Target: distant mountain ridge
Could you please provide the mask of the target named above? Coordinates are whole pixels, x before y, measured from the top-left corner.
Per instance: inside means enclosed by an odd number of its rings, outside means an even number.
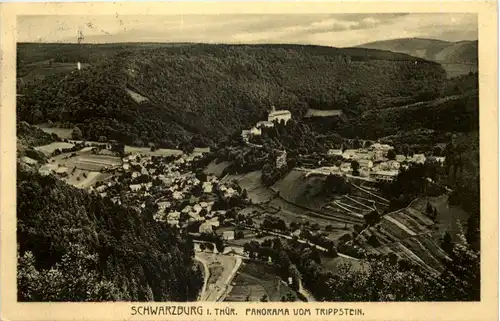
[[[372,42],[356,46],[356,48],[362,48],[384,50],[400,53],[402,53],[421,58],[434,61],[452,63],[477,63],[478,59],[478,41],[467,41],[451,42],[433,39],[415,38],[402,38],[398,39]]]

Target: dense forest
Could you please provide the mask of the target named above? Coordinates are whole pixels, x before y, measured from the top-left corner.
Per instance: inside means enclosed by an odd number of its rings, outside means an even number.
[[[19,93],[17,108],[19,119],[34,124],[50,121],[66,127],[79,126],[85,139],[96,140],[101,136],[128,144],[145,145],[152,142],[161,147],[175,147],[187,141],[200,141],[210,143],[263,119],[271,105],[290,110],[295,118],[301,118],[309,108],[324,109],[342,109],[347,115],[354,116],[368,110],[435,98],[441,95],[444,89],[446,74],[439,64],[401,54],[356,48],[342,49],[314,46],[276,45],[235,46],[234,45],[196,45],[119,47],[114,54],[109,54],[109,47],[89,49],[83,45],[80,54],[87,52],[91,66],[78,71],[50,75],[41,80],[26,83],[18,88]],[[19,61],[29,61],[29,50],[20,45]],[[58,60],[56,49],[48,52],[44,58]],[[71,52],[79,53],[74,47]]]
[[[388,108],[380,110],[368,111],[365,113],[354,122],[350,122],[342,125],[340,131],[345,136],[350,137],[357,136],[369,139],[376,139],[382,137],[396,134],[399,132],[419,129],[423,128],[437,130],[441,132],[466,132],[478,130],[479,126],[479,106],[478,91],[461,95],[449,96],[431,101],[412,104],[407,106]]]
[[[201,271],[193,266],[193,245],[186,237],[168,227],[155,222],[151,216],[139,213],[135,209],[116,205],[109,199],[71,187],[51,176],[42,176],[18,166],[17,179],[17,197],[18,283],[18,300],[23,301],[104,301],[108,300],[139,301],[195,301],[203,283]]]

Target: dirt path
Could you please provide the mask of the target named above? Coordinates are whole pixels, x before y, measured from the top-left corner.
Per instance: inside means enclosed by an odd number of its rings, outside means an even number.
[[[196,252],[195,257],[197,260],[203,263],[205,271],[204,284],[201,295],[199,297],[199,301],[206,301],[215,302],[224,300],[225,296],[227,293],[233,278],[240,266],[242,261],[241,257],[232,255],[226,255],[203,252]],[[219,275],[214,275],[215,280],[208,283],[211,276],[210,266],[214,264],[219,265],[223,268]]]
[[[298,291],[302,296],[306,298],[307,302],[316,302],[315,298],[312,295],[309,291],[304,288],[302,282],[302,278],[299,278],[299,287]]]
[[[198,300],[201,301],[205,301],[206,297],[206,290],[210,274],[208,266],[208,262],[205,259],[198,255],[199,252],[196,252],[195,255],[195,260],[196,260],[202,264],[204,268],[204,284],[202,289],[198,297]]]
[[[235,256],[236,258],[236,263],[226,281],[225,282],[225,290],[220,296],[217,300],[219,302],[224,301],[224,300],[229,293],[231,288],[231,283],[237,271],[241,265],[242,263],[242,258],[239,256]]]

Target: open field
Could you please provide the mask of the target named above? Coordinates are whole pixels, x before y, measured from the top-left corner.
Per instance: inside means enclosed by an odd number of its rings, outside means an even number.
[[[436,219],[438,230],[437,228],[436,237],[442,237],[447,230],[454,241],[458,241],[457,234],[461,231],[458,222],[465,228],[469,214],[459,206],[448,205],[448,195],[443,195],[436,197],[422,197],[412,204],[412,208],[424,213],[428,202],[437,209],[438,214]]]
[[[325,117],[342,116],[343,113],[342,110],[328,110],[312,109],[308,109],[308,110],[305,116],[306,118],[315,117]]]
[[[71,143],[61,142],[56,142],[46,145],[35,147],[35,149],[42,152],[47,155],[51,155],[56,149],[71,148],[75,145]]]
[[[221,182],[229,182],[233,180],[236,180],[242,189],[246,189],[248,196],[252,201],[254,203],[262,203],[268,201],[274,197],[274,192],[270,189],[266,187],[262,184],[261,177],[261,171],[253,171],[246,174],[232,175],[227,175]]]
[[[368,268],[368,265],[359,260],[355,260],[339,256],[334,258],[324,257],[321,258],[321,265],[326,269],[334,273],[334,274],[338,273],[339,269],[342,265],[350,266],[350,271],[361,271]]]
[[[173,149],[160,149],[153,151],[148,147],[141,147],[125,146],[125,153],[128,154],[142,154],[154,156],[164,156],[181,155],[184,153],[183,152],[179,150]]]
[[[214,161],[212,161],[204,170],[204,171],[206,174],[210,174],[218,177],[222,174],[223,170],[228,167],[231,163],[226,161],[218,163],[218,164]]]
[[[32,81],[36,79],[44,79],[45,77],[61,73],[77,72],[77,63],[55,62],[50,63],[50,59],[45,61],[40,61],[22,66],[21,70],[17,71],[20,73],[16,76],[26,82]],[[91,64],[82,63],[80,68],[87,68]]]
[[[470,72],[477,72],[478,70],[478,65],[476,64],[453,63],[441,63],[447,74],[448,78],[451,78],[459,76],[468,74]]]
[[[269,301],[280,301],[282,296],[284,296],[290,292],[295,298],[296,296],[295,292],[284,282],[276,275],[274,267],[268,265],[263,263],[245,260],[237,274],[234,280],[234,284],[225,301],[230,302],[242,302],[247,300],[253,302],[261,300],[264,295],[266,295]]]
[[[56,134],[59,138],[63,139],[67,139],[71,138],[71,134],[73,130],[74,129],[52,127],[48,127],[48,125],[47,124],[44,124],[40,125],[35,126],[39,128],[48,134],[52,134],[52,133]]]

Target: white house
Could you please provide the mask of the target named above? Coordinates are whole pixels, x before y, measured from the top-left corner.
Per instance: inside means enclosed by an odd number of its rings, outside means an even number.
[[[359,170],[359,172],[360,176],[365,177],[369,177],[371,172],[371,170],[369,168],[365,167],[361,167]]]
[[[350,163],[342,163],[340,167],[340,170],[343,172],[350,172],[352,170],[351,165]]]
[[[174,191],[172,196],[173,198],[178,200],[183,198],[183,193],[179,191]]]
[[[367,160],[371,160],[374,158],[374,154],[376,153],[369,151],[361,150],[352,156],[354,157],[352,158],[360,160],[364,159]]]
[[[425,163],[426,159],[425,155],[423,154],[414,154],[412,158],[412,161],[416,163],[422,164]]]
[[[165,209],[170,207],[171,205],[172,204],[168,201],[161,201],[163,202],[158,202],[157,204],[159,209]]]
[[[358,152],[358,150],[356,149],[346,149],[343,153],[342,155],[344,159],[353,159]]]
[[[268,121],[271,122],[275,121],[280,122],[281,122],[282,119],[285,123],[286,124],[291,118],[291,112],[287,110],[275,110],[275,108],[273,105],[272,108],[268,116]]]
[[[131,191],[137,191],[141,189],[142,185],[140,184],[131,184],[129,187]]]
[[[435,160],[439,163],[444,164],[445,160],[445,157],[435,157]]]
[[[358,162],[361,168],[372,168],[373,166],[373,162],[371,160],[367,159],[361,159],[359,160],[358,161]]]
[[[211,193],[213,189],[213,186],[211,182],[205,182],[204,181],[203,186],[204,193]]]
[[[391,160],[387,162],[387,165],[390,170],[399,170],[400,166],[400,163],[399,162],[394,160]]]
[[[244,141],[248,141],[248,139],[250,135],[250,130],[242,130],[242,131],[241,135]]]
[[[342,156],[343,153],[341,149],[329,149],[328,154],[330,156]]]
[[[371,173],[371,177],[380,182],[389,182],[394,180],[397,176],[399,172],[397,171],[380,171],[376,172]]]
[[[274,123],[271,121],[261,121],[257,122],[256,126],[257,128],[268,127],[274,127]]]
[[[396,155],[395,160],[400,163],[405,161],[406,159],[407,158],[403,155]]]
[[[387,144],[386,144],[375,143],[370,146],[370,149],[377,150],[379,150],[387,152],[392,149],[393,149],[393,147]]]
[[[234,233],[235,235],[234,231],[224,231],[222,236],[223,236],[224,241],[225,240],[234,240]]]
[[[254,136],[260,136],[262,134],[261,129],[256,127],[252,127],[250,130],[250,134]]]

